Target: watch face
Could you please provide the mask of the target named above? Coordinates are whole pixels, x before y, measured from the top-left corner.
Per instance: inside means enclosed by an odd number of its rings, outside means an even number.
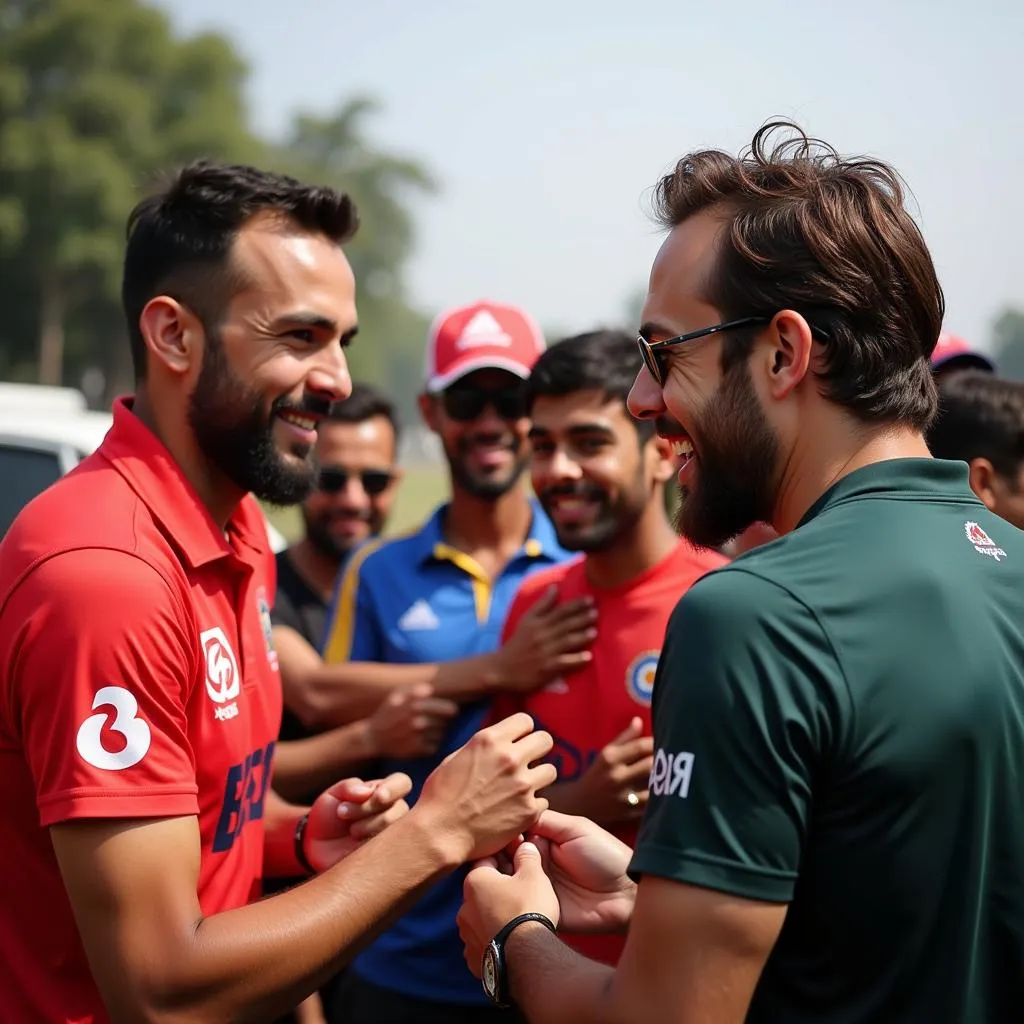
[[[484,990],[488,997],[495,1001],[497,1000],[498,969],[497,958],[493,945],[489,945],[484,952],[482,962],[481,979]]]

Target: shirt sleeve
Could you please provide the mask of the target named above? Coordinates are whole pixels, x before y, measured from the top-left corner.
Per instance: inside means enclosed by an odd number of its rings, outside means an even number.
[[[385,650],[382,630],[370,590],[364,578],[367,557],[376,549],[376,545],[370,544],[351,557],[339,578],[334,597],[327,615],[327,625],[321,654],[325,663],[385,661]]]
[[[813,613],[783,588],[742,569],[723,568],[702,579],[684,595],[670,620],[654,686],[653,713],[655,760],[650,779],[650,798],[630,871],[635,875],[650,874],[753,899],[787,902],[791,899],[805,843],[816,783],[837,742],[849,700],[831,645]]]
[[[198,814],[195,762],[189,742],[185,707],[198,660],[191,614],[157,570],[130,553],[107,550],[80,550],[57,555],[32,570],[13,592],[2,611],[0,655],[7,663],[4,715],[24,753],[35,788],[41,826],[78,818],[154,817]]]

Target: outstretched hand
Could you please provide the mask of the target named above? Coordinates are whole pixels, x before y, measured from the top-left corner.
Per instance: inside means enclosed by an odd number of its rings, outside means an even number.
[[[411,779],[403,773],[395,773],[382,780],[365,781],[355,778],[344,779],[323,792],[312,806],[304,842],[307,859],[318,872],[325,870],[348,855],[361,844],[379,833],[410,810],[404,799],[411,789]]]

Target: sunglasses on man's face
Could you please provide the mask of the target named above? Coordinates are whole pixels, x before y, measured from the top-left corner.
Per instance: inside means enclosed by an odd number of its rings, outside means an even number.
[[[390,485],[394,478],[394,474],[387,470],[379,470],[371,469],[359,471],[354,473],[343,466],[322,467],[319,474],[318,489],[322,492],[328,494],[334,494],[344,489],[347,485],[350,477],[355,476],[359,478],[364,491],[368,496],[375,496],[384,492]]]
[[[668,360],[670,348],[695,340],[736,329],[755,326],[764,326],[770,323],[774,317],[760,316],[749,316],[715,325],[661,341],[651,342],[644,337],[642,333],[638,335],[637,342],[645,366],[656,383],[663,387],[668,374],[669,365]],[[828,336],[822,329],[809,324],[812,336],[817,340],[823,342],[828,340]]]
[[[691,341],[739,328],[770,323],[771,317],[753,316],[725,322],[662,341],[650,342],[642,334],[638,335],[637,342],[645,366],[658,386],[663,386],[668,374],[668,363],[669,349]]]
[[[492,407],[500,418],[509,421],[521,419],[525,414],[520,388],[512,387],[497,389],[459,387],[446,389],[441,396],[444,411],[450,419],[460,422],[470,422],[478,418],[488,406]]]

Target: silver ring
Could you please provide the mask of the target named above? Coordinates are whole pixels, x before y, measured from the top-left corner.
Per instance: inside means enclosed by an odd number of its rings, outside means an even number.
[[[626,800],[629,805],[634,808],[638,807],[640,803],[640,797],[635,791],[629,791],[626,797]]]

